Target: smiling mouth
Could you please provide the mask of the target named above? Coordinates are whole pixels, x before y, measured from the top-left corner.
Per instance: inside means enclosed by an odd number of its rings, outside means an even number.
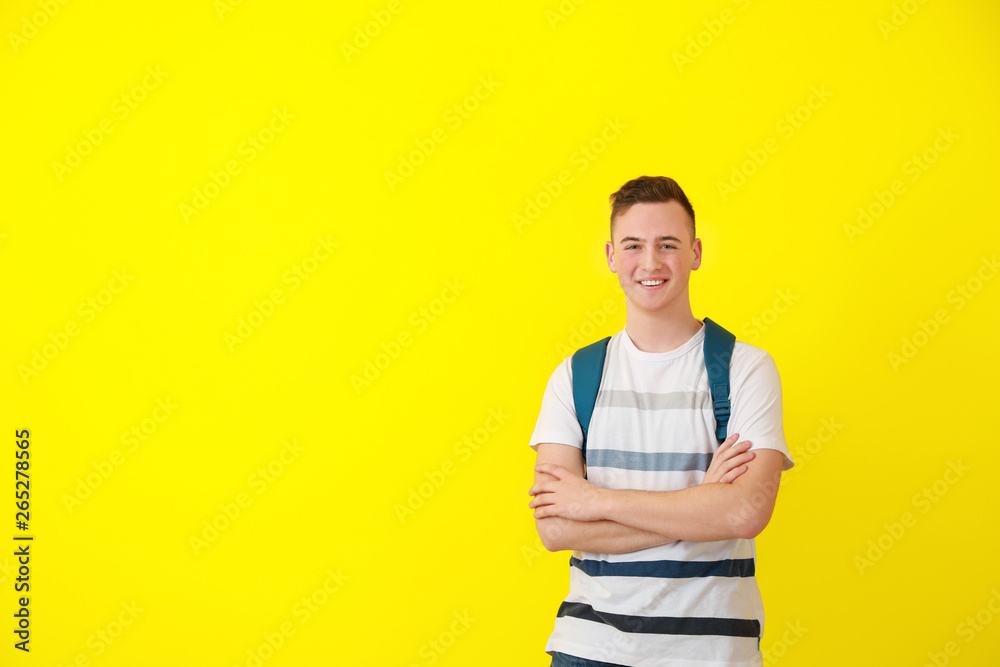
[[[660,285],[666,282],[665,280],[661,279],[655,280],[645,280],[639,281],[641,285],[648,287],[655,287]]]

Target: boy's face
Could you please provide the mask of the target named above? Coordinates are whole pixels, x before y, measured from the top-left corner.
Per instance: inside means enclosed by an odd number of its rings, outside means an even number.
[[[701,261],[701,239],[691,239],[690,217],[677,200],[664,203],[640,203],[632,206],[616,219],[613,242],[605,244],[609,270],[616,273],[626,297],[634,307],[651,312],[669,312],[676,306],[688,303],[688,286],[690,271],[697,269]],[[653,284],[642,284],[649,281]]]

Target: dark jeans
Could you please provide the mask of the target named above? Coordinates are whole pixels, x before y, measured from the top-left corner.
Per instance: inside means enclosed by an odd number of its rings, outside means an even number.
[[[577,657],[557,652],[553,652],[552,657],[551,667],[623,667],[623,666],[612,663],[591,660]]]

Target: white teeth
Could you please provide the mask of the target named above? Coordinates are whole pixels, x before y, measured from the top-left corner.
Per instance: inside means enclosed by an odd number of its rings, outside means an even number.
[[[654,281],[640,281],[642,285],[652,286],[661,284],[665,281],[660,280],[656,280]]]

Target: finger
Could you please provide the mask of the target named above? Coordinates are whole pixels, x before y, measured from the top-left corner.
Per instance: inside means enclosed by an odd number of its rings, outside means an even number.
[[[723,452],[721,457],[724,461],[729,458],[738,456],[748,451],[751,445],[750,441],[744,441],[734,445],[724,452]]]
[[[725,483],[730,483],[744,473],[748,468],[744,465],[729,472],[724,475],[721,481]]]
[[[552,494],[544,493],[534,496],[533,498],[529,503],[529,507],[537,508],[538,507],[553,504],[555,501]]]
[[[755,457],[755,452],[751,451],[747,451],[743,452],[735,453],[732,456],[725,460],[724,465],[725,469],[731,469],[739,465],[745,464]]]
[[[738,440],[739,434],[737,433],[733,433],[727,437],[719,447],[719,450],[725,449],[730,447]]]
[[[736,444],[724,450],[717,451],[714,455],[712,464],[718,466],[731,459],[742,452]]]
[[[725,481],[723,478],[734,471],[747,462],[747,460],[741,457],[734,457],[728,460],[727,460],[720,465],[717,471],[720,481]]]
[[[733,481],[744,472],[748,469],[747,460],[740,459],[727,464],[724,468],[720,469],[719,475],[724,478],[728,476],[728,480],[720,479],[720,481]]]
[[[553,483],[546,481],[542,481],[533,485],[529,490],[529,495],[535,495],[552,492],[553,490],[551,484]]]

